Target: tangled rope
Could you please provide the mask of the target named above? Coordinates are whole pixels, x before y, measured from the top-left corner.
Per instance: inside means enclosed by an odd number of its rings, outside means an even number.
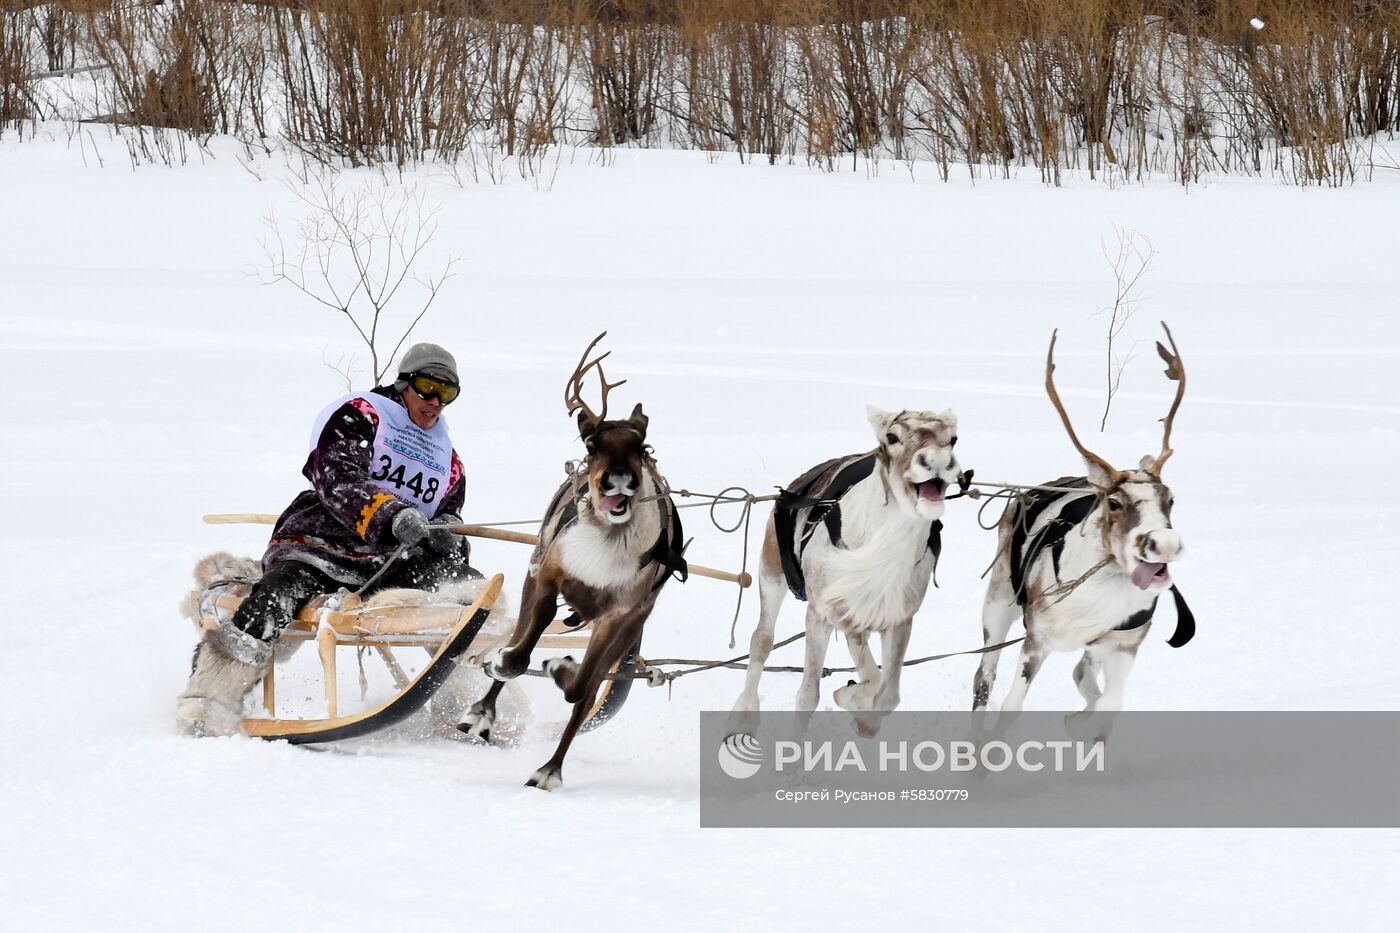
[[[708,516],[713,526],[722,533],[729,534],[743,529],[740,578],[747,574],[749,554],[750,523],[753,505],[759,502],[775,501],[780,497],[776,494],[756,496],[744,487],[736,485],[727,487],[717,494],[709,494],[693,492],[687,489],[668,491],[670,495],[685,498],[699,497],[709,499],[709,503],[695,503],[676,505],[677,509],[687,508],[708,507]],[[720,521],[716,511],[720,504],[742,503],[741,515],[732,525],[727,526]],[[741,584],[737,589],[736,603],[731,623],[729,646],[731,650],[736,646],[735,633],[743,602],[744,588]]]

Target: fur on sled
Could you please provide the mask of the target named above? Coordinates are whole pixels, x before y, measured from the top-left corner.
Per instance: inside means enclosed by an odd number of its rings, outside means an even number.
[[[237,586],[249,587],[262,577],[261,563],[255,559],[237,556],[221,551],[207,555],[196,563],[193,572],[196,586],[181,598],[180,613],[199,627],[201,615],[215,616],[210,598],[226,588]],[[471,605],[489,582],[483,579],[449,581],[435,590],[392,588],[378,591],[364,601],[363,608],[393,608],[397,607]],[[509,634],[512,629],[512,616],[508,600],[503,594],[496,600],[481,634]]]

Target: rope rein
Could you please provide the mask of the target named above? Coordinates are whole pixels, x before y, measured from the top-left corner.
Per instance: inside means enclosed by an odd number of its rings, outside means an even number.
[[[604,675],[604,680],[646,680],[651,687],[667,685],[684,676],[720,668],[745,669],[749,653],[728,659],[712,661],[697,659],[665,658],[648,660],[639,655],[635,659],[636,670],[631,672],[614,672]],[[1023,641],[1025,636],[977,648],[931,655],[905,661],[902,667],[910,667],[933,661],[962,656],[983,654],[998,651]],[[768,672],[801,673],[805,669],[800,666],[766,665],[761,670]],[[823,679],[834,674],[858,672],[856,667],[823,667],[820,675]],[[800,632],[772,645],[771,651],[805,638],[806,632]],[[525,676],[540,677],[548,676],[542,667],[525,671]],[[686,669],[671,671],[660,670],[661,666],[675,666],[686,665]]]
[[[756,503],[779,500],[779,494],[756,495],[742,486],[734,485],[713,494],[664,487],[657,494],[637,499],[638,504],[669,497],[700,498],[708,501],[672,505],[676,509],[707,507],[710,522],[720,533],[729,534],[743,530],[740,575],[747,573],[752,510]],[[635,671],[608,673],[605,680],[645,680],[651,687],[668,686],[684,676],[722,668],[743,669],[751,654],[720,660],[669,658],[647,660],[639,654],[635,657]],[[963,490],[947,498],[985,499],[978,511],[978,524],[984,530],[994,530],[1000,521],[987,524],[983,519],[986,508],[997,500],[1012,501],[1025,491],[1047,491],[1067,495],[1090,495],[1095,491],[1049,486],[1001,483],[969,480]],[[996,652],[1025,640],[1021,637],[977,648],[931,655],[904,661],[902,667],[910,667],[943,659]],[[741,504],[740,516],[729,525],[721,521],[717,511],[720,505]],[[735,633],[743,602],[744,588],[740,585],[731,624],[729,648],[735,648]],[[785,665],[765,665],[764,672],[801,673],[804,667]],[[1071,590],[1102,567],[1101,563],[1076,580],[1057,588],[1055,593]],[[857,672],[856,667],[824,667],[819,675],[823,679],[834,674]],[[538,519],[502,522],[480,523],[483,527],[538,524]],[[805,630],[773,645],[771,651],[805,638]],[[580,477],[576,463],[570,460],[565,469],[577,485]],[[525,676],[548,677],[542,667],[524,671]],[[670,671],[662,670],[666,665],[682,668]],[[818,500],[817,504],[829,504],[837,500]],[[981,488],[996,490],[989,493]]]

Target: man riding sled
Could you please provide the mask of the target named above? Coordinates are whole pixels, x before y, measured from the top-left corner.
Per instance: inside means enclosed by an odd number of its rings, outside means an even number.
[[[469,565],[465,539],[437,525],[460,523],[464,496],[463,471],[441,410],[459,395],[460,383],[454,357],[439,345],[420,342],[403,353],[395,382],[337,400],[319,414],[310,436],[311,450],[302,471],[312,486],[299,494],[279,517],[262,560],[263,575],[228,623],[204,635],[195,650],[191,676],[177,703],[176,720],[183,732],[196,736],[236,734],[240,729],[244,698],[266,672],[277,637],[311,598],[345,588],[359,589],[383,570],[371,589],[402,587],[432,590],[452,580],[479,577]],[[385,566],[402,545],[403,553]]]

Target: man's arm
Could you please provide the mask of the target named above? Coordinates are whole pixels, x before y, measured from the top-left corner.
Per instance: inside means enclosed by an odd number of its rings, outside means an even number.
[[[369,478],[379,414],[370,403],[362,399],[353,399],[336,410],[327,421],[309,461],[307,473],[323,507],[344,527],[372,545],[389,544],[394,540],[389,526],[398,513],[412,507],[374,485]]]

